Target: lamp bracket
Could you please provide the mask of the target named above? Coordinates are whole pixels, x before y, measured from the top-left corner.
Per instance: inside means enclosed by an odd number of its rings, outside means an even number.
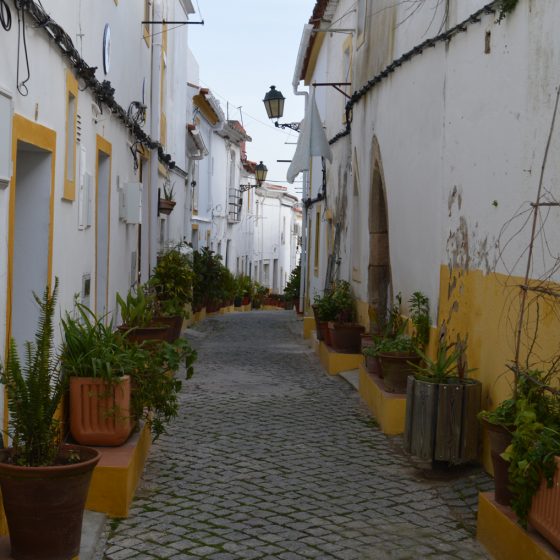
[[[284,129],[288,128],[295,131],[296,132],[300,132],[300,123],[296,122],[290,123],[279,123],[278,121],[274,121],[276,122],[274,123],[277,128],[281,128]]]
[[[149,20],[140,22],[144,25],[161,25],[165,24],[172,25],[204,25],[204,20],[200,21],[156,21]]]
[[[253,188],[257,188],[261,186],[261,185],[257,183],[258,184],[241,184],[239,185],[239,189],[241,193],[245,192]]]
[[[339,92],[343,94],[346,98],[350,99],[351,97],[350,95],[343,91],[340,87],[341,86],[349,86],[352,84],[348,82],[341,83],[343,82],[339,83],[315,83],[311,84],[315,87],[320,86],[330,86],[337,90]]]

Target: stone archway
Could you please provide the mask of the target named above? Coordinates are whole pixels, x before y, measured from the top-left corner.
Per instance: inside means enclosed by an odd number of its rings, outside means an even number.
[[[372,151],[372,174],[369,207],[369,255],[368,278],[368,300],[370,308],[378,324],[384,324],[391,297],[391,275],[389,241],[387,204],[385,184],[379,146],[376,138],[374,137]]]

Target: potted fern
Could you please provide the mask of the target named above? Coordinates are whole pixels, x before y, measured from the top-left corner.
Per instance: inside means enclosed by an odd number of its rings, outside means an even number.
[[[52,293],[47,286],[42,297],[34,296],[40,308],[40,315],[34,342],[26,342],[25,362],[21,364],[15,341],[10,342],[5,368],[0,370],[0,378],[6,389],[10,419],[9,432],[13,447],[0,450],[0,485],[10,535],[11,555],[15,560],[69,560],[79,554],[83,513],[92,472],[100,457],[99,452],[92,448],[63,444],[58,412],[66,387],[66,381],[54,348],[53,318],[55,311],[58,283],[56,279]]]

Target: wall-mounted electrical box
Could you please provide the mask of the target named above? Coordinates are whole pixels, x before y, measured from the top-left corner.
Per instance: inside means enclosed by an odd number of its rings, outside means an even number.
[[[127,224],[141,224],[142,208],[142,183],[135,182],[137,183],[125,183],[119,191],[119,218]]]
[[[13,110],[12,97],[5,91],[0,88],[0,190],[8,186],[12,173],[12,164],[11,160],[12,150],[12,118]]]

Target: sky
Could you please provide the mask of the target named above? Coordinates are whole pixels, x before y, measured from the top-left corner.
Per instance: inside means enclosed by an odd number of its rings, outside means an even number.
[[[290,130],[277,129],[267,116],[262,100],[273,84],[286,98],[283,117],[279,122],[298,122],[304,117],[304,97],[293,95],[292,81],[303,28],[310,18],[316,0],[192,0],[197,13],[190,17],[191,22],[203,18],[204,25],[189,25],[189,39],[190,47],[200,66],[200,85],[210,89],[230,119],[241,120],[252,141],[247,144],[247,154],[250,161],[263,161],[268,169],[267,179],[289,187],[291,193],[301,195],[301,174],[292,186],[285,181],[289,163],[277,163],[277,160],[291,160],[298,134]]]

